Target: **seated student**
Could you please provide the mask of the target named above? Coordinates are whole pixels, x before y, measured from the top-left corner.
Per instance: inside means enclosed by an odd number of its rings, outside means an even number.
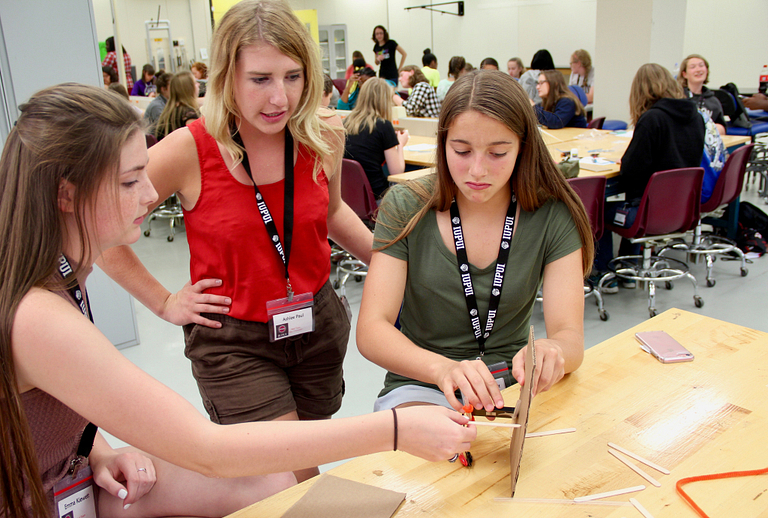
[[[156,97],[151,101],[145,110],[144,115],[144,119],[147,123],[149,133],[154,134],[156,123],[166,105],[169,95],[169,86],[172,75],[164,72],[158,72],[155,78],[155,85],[157,89]]]
[[[355,64],[355,60],[362,59],[365,64],[364,67],[374,70],[373,66],[369,64],[365,63],[364,56],[361,51],[357,50],[352,52],[352,59],[353,63],[348,66],[345,73],[345,80],[349,80],[354,73],[356,65]]]
[[[54,487],[71,485],[70,467],[92,472],[93,489],[100,517],[199,516],[225,516],[297,482],[291,470],[394,448],[432,460],[448,458],[475,438],[476,430],[464,416],[441,409],[406,409],[361,417],[307,421],[281,421],[220,425],[209,421],[187,401],[128,361],[90,321],[91,308],[84,290],[95,261],[108,249],[136,242],[141,233],[140,223],[159,199],[147,172],[148,156],[141,120],[128,104],[100,88],[71,83],[42,90],[21,106],[17,123],[9,133],[0,163],[0,233],[0,267],[4,273],[0,302],[0,413],[4,429],[0,476],[0,516],[59,516],[54,505]],[[88,421],[140,449],[113,450],[102,435],[88,425]],[[89,439],[83,435],[86,429],[96,434]],[[83,452],[88,458],[84,463],[77,458]]]
[[[594,66],[593,68],[590,54],[586,50],[578,49],[572,55],[570,61],[571,72],[568,84],[579,86],[583,89],[587,97],[587,102],[592,104],[594,95]]]
[[[438,126],[437,174],[391,188],[382,201],[375,229],[374,251],[365,285],[357,330],[357,345],[364,356],[389,371],[375,409],[430,403],[460,410],[462,404],[454,394],[460,389],[469,404],[488,410],[504,405],[501,394],[487,365],[506,361],[515,379],[539,393],[549,389],[566,374],[577,369],[583,359],[583,273],[590,268],[593,247],[590,226],[582,205],[556,168],[542,140],[525,91],[506,73],[483,70],[458,79],[447,95]],[[525,348],[531,315],[542,278],[547,337],[535,340],[537,367],[534,379],[524,379]],[[394,327],[402,302],[401,331]],[[465,298],[468,290],[476,296],[475,300]]]
[[[172,76],[169,87],[169,99],[157,121],[154,134],[158,141],[177,129],[186,126],[200,116],[199,106],[197,102],[198,90],[198,84],[191,72],[181,72]]]
[[[757,110],[764,110],[768,111],[768,97],[764,94],[760,93],[756,93],[749,97],[745,97],[742,101],[746,108]]]
[[[516,80],[520,80],[520,78],[525,71],[524,65],[522,61],[519,57],[514,57],[509,60],[507,64],[507,68],[509,75],[516,79]]]
[[[538,79],[541,71],[548,70],[554,70],[555,68],[551,55],[546,49],[541,49],[534,54],[530,67],[520,78],[520,83],[530,98],[536,104],[541,104],[542,100],[538,93],[537,88]]]
[[[321,108],[329,108],[331,103],[331,99],[332,99],[335,88],[332,80],[329,75],[324,73],[323,76],[324,81],[323,86],[323,94],[321,98],[320,105]],[[335,109],[335,103],[333,107]]]
[[[153,84],[155,73],[154,67],[150,64],[145,64],[142,69],[142,78],[135,82],[130,95],[137,96],[146,96],[154,91],[154,84]]]
[[[126,88],[120,83],[111,83],[107,89],[112,92],[118,95],[125,100],[130,102],[130,97],[128,93]],[[136,111],[139,116],[143,116],[143,111],[137,106],[131,103],[131,107]]]
[[[718,132],[723,136],[726,132],[726,122],[724,118],[724,112],[720,102],[711,90],[704,86],[708,81],[709,65],[705,58],[697,54],[691,54],[685,58],[681,64],[678,81],[683,88],[684,93],[687,98],[694,100],[699,110],[708,114],[717,126]]]
[[[346,83],[345,88],[340,97],[337,103],[337,109],[344,110],[352,110],[355,106],[361,85],[368,79],[376,76],[375,72],[371,69],[365,67],[365,62],[361,59],[357,59],[354,64],[356,71]]]
[[[641,198],[651,175],[658,171],[688,167],[700,167],[702,159],[705,137],[705,124],[695,105],[685,98],[682,88],[665,67],[651,63],[640,67],[632,82],[629,101],[631,118],[634,125],[633,137],[621,160],[619,187],[626,195],[626,201],[607,203],[605,207],[605,221],[628,228],[634,223]],[[613,257],[612,232],[605,232],[597,246],[595,268],[597,272],[595,279],[608,270],[608,263]],[[634,246],[623,238],[618,255],[639,255],[640,247]],[[608,293],[616,293],[619,287],[615,282],[603,290]],[[634,288],[634,282],[622,282],[623,287]]]
[[[434,88],[432,88],[419,67],[414,65],[406,65],[401,71],[399,75],[399,82],[401,87],[413,89],[407,100],[404,101],[398,94],[393,94],[393,100],[395,105],[405,107],[407,116],[414,117],[429,117],[436,118],[439,116],[441,103],[437,98]]]
[[[479,69],[484,70],[499,70],[499,66],[497,61],[491,57],[487,57],[481,61]]]
[[[446,79],[441,80],[437,87],[436,93],[439,101],[442,102],[447,94],[448,91],[455,81],[457,79],[466,73],[465,67],[466,62],[463,56],[453,56],[449,62],[448,75]]]
[[[409,135],[407,131],[396,132],[392,124],[392,88],[386,80],[378,78],[370,78],[361,88],[357,103],[351,114],[345,118],[343,122],[346,132],[345,158],[355,160],[361,164],[369,180],[372,189],[377,198],[381,197],[389,185],[382,165],[386,163],[388,174],[399,174],[405,171],[403,148],[408,143]]]
[[[111,66],[102,66],[103,80],[105,88],[108,88],[110,84],[114,83],[118,83],[119,81],[117,74]]]
[[[539,123],[551,129],[559,129],[565,127],[587,128],[586,111],[579,101],[566,85],[563,75],[558,70],[545,70],[540,73],[537,85],[537,90],[542,100],[542,105],[536,105],[533,100],[529,100],[535,111]]]
[[[198,83],[199,87],[198,97],[204,97],[206,91],[208,76],[208,69],[206,64],[202,62],[196,62],[191,65],[191,71],[195,79]]]
[[[437,88],[440,81],[440,75],[437,69],[437,58],[429,48],[423,50],[422,62],[423,64],[421,71],[427,79],[429,83],[433,88]]]

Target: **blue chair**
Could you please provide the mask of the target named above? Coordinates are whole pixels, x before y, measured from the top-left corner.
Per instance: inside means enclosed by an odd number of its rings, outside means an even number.
[[[605,120],[603,123],[602,129],[605,130],[615,131],[626,130],[628,126],[626,122],[619,120]]]
[[[753,120],[746,122],[742,122],[739,126],[735,125],[730,121],[726,128],[726,135],[751,136],[754,142],[754,137],[758,134],[768,132],[768,122],[761,122],[757,120]],[[738,104],[733,94],[726,90],[719,89],[714,91],[715,95],[720,102],[723,108],[724,115],[728,116],[733,122]]]
[[[579,100],[583,106],[587,106],[588,102],[586,94],[582,88],[582,87],[575,85],[570,85],[568,87],[571,91]]]

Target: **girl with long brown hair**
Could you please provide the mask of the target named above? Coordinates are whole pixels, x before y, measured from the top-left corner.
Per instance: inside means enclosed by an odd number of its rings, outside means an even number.
[[[536,105],[532,99],[530,103],[534,108],[538,122],[551,129],[559,129],[565,127],[587,128],[585,109],[573,93],[568,89],[563,76],[558,70],[545,70],[540,73],[536,87],[538,93],[542,100],[542,105]]]
[[[225,426],[206,421],[192,405],[128,361],[92,324],[85,282],[95,262],[107,248],[135,243],[141,233],[140,224],[159,197],[147,175],[148,156],[140,118],[128,103],[103,89],[67,83],[39,92],[21,107],[21,115],[8,137],[0,162],[0,276],[0,451],[0,517],[54,516],[54,486],[71,484],[70,468],[92,469],[100,517],[223,516],[297,482],[291,471],[351,456],[396,448],[437,461],[464,449],[476,431],[462,426],[467,419],[453,412],[413,412],[383,413],[355,418],[306,422],[253,423]],[[140,449],[113,450],[99,433],[88,436],[88,421]]]
[[[419,402],[462,408],[455,394],[460,389],[469,404],[491,410],[504,402],[488,366],[505,361],[515,379],[541,393],[580,365],[583,355],[583,276],[591,269],[593,244],[588,220],[581,202],[557,170],[541,138],[527,95],[515,79],[499,71],[472,72],[457,80],[447,94],[438,125],[437,174],[390,189],[382,201],[375,232],[374,252],[364,290],[357,330],[358,347],[365,356],[389,371],[375,409],[392,408]],[[537,363],[534,379],[524,379],[524,351],[532,309],[542,280],[547,338],[535,340]],[[401,332],[394,325],[402,302]]]
[[[176,129],[186,126],[200,117],[199,106],[197,101],[199,86],[191,72],[185,71],[174,74],[169,83],[169,98],[157,122],[155,130],[155,136],[159,141]]]

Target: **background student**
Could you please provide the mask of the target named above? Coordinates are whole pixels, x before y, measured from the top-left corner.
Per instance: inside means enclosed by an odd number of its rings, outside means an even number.
[[[429,117],[436,118],[439,116],[441,104],[436,95],[435,89],[430,86],[428,81],[421,71],[420,67],[413,65],[408,65],[403,68],[399,75],[399,84],[404,88],[411,88],[413,89],[407,100],[404,101],[398,94],[393,94],[393,100],[396,106],[403,106],[406,110],[406,114],[411,117]]]
[[[437,69],[437,58],[428,47],[423,52],[422,61],[423,65],[421,70],[427,79],[428,79],[429,85],[436,89],[440,81],[440,75]]]
[[[447,94],[448,91],[455,81],[457,79],[465,73],[466,62],[463,56],[453,56],[449,62],[448,74],[446,79],[441,80],[436,89],[436,94],[439,101],[442,102]]]
[[[545,49],[541,49],[536,52],[532,59],[530,68],[524,72],[519,81],[531,100],[536,104],[541,104],[542,100],[538,93],[537,88],[538,79],[541,71],[555,69],[551,54]]]
[[[584,91],[587,97],[587,102],[592,104],[594,95],[593,86],[594,88],[594,69],[590,55],[586,50],[580,49],[574,52],[570,59],[570,64],[571,72],[568,85],[575,85],[581,87]]]
[[[681,64],[678,80],[682,87],[686,97],[693,100],[696,104],[699,111],[707,113],[717,126],[718,132],[723,136],[726,132],[726,122],[724,118],[724,112],[720,102],[711,90],[704,86],[708,81],[709,65],[705,58],[697,54],[691,54],[684,59]]]
[[[394,40],[390,39],[387,31],[382,25],[377,25],[374,29],[372,38],[375,43],[373,50],[375,57],[375,61],[379,66],[379,77],[388,80],[393,86],[397,85],[399,70],[403,68],[408,53]],[[401,55],[400,62],[398,67],[396,60],[396,52]]]
[[[551,129],[559,129],[565,127],[587,128],[586,111],[581,103],[569,89],[566,85],[563,75],[558,70],[545,70],[540,73],[537,85],[537,91],[542,100],[541,105],[536,105],[533,100],[530,100],[539,123]]]

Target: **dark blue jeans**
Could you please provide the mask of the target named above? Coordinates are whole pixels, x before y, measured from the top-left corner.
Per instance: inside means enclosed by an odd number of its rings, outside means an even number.
[[[599,272],[604,272],[608,270],[608,264],[613,258],[613,233],[608,230],[606,230],[596,244],[596,250],[594,267]],[[638,210],[638,204],[624,201],[606,203],[604,219],[606,223],[618,225],[615,221],[617,209],[622,209],[627,211],[626,217],[622,227],[627,228],[631,227],[635,221]],[[622,238],[619,249],[619,256],[630,255],[641,255],[642,244],[632,244],[628,239]]]

